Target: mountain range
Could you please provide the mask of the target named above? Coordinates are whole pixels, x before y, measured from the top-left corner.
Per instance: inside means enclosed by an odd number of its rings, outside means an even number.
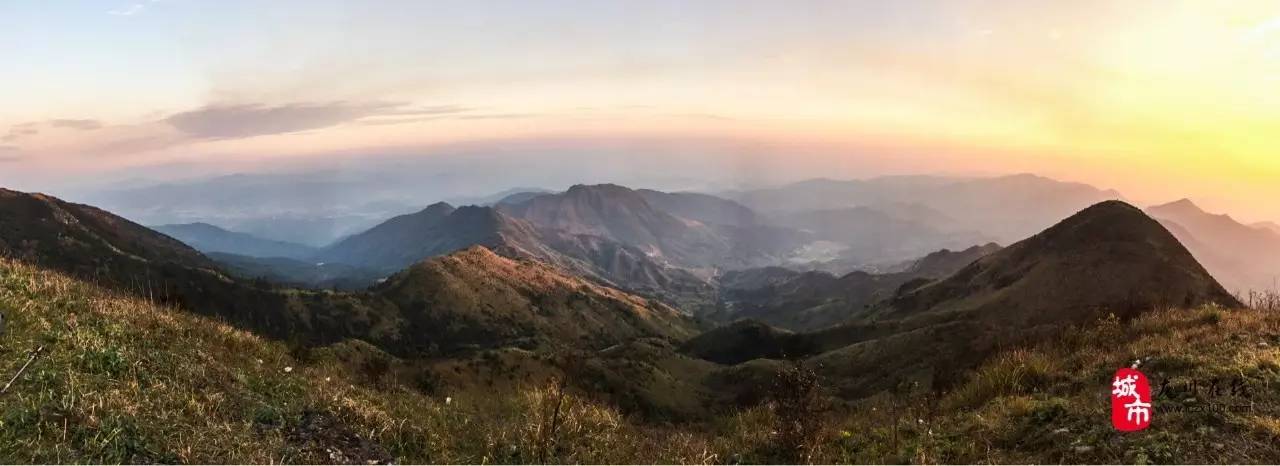
[[[361,289],[417,261],[481,244],[510,257],[535,259],[598,282],[662,300],[700,315],[725,317],[724,303],[740,302],[741,292],[730,283],[738,272],[763,267],[822,272],[837,276],[891,277],[913,260],[941,250],[960,251],[1010,234],[1011,223],[994,220],[1000,217],[1019,218],[1018,232],[1053,212],[1082,208],[1094,200],[1119,197],[1115,192],[1028,175],[991,178],[893,177],[859,181],[816,180],[764,190],[724,194],[773,209],[762,213],[737,201],[706,194],[633,189],[615,185],[576,185],[563,192],[517,189],[489,196],[492,207],[434,204],[418,212],[398,216],[306,255],[307,247],[295,245],[285,253],[295,261],[267,257],[278,243],[225,234],[220,248],[212,237],[196,237],[191,231],[213,231],[205,226],[163,227],[173,235],[210,254],[237,275],[318,288]],[[1241,254],[1240,244],[1259,251],[1273,250],[1265,231],[1234,222],[1197,221],[1187,216],[1209,217],[1203,211],[1159,206],[1149,209],[1220,279],[1232,290],[1265,290],[1273,286],[1276,261],[1259,254]],[[815,318],[809,323],[771,319],[761,314],[760,318],[797,329],[829,323],[829,317]],[[994,206],[974,218],[970,212],[983,203]],[[806,300],[814,304],[825,299],[809,295]],[[883,283],[898,283],[903,274]]]
[[[104,211],[39,194],[29,194],[0,190],[0,250],[13,257],[176,305],[201,314],[212,315],[272,337],[322,343],[357,337],[402,355],[430,347],[443,351],[477,346],[540,343],[556,347],[564,341],[544,335],[546,326],[537,323],[558,315],[573,315],[573,342],[609,339],[595,333],[678,337],[692,332],[692,324],[669,307],[565,275],[558,270],[538,263],[502,260],[477,246],[454,257],[436,258],[403,270],[367,292],[345,293],[285,289],[233,277],[204,255],[171,238]],[[404,286],[425,276],[436,277],[423,287]],[[529,307],[513,315],[494,315],[495,309],[506,312],[520,305]],[[481,286],[491,292],[477,293],[460,285]],[[602,312],[601,316],[586,318],[581,312]],[[465,277],[449,286],[447,277]],[[580,326],[587,321],[597,322],[593,328]],[[567,320],[551,326],[567,326]]]
[[[747,362],[758,357],[806,361],[847,397],[864,396],[892,380],[914,379],[930,383],[955,379],[950,372],[977,364],[998,347],[1056,332],[1110,313],[1125,317],[1164,306],[1239,305],[1165,228],[1139,210],[1116,200],[1097,204],[1032,237],[1002,249],[993,244],[927,255],[888,274],[852,273],[841,276],[776,268],[746,269],[714,277],[721,294],[715,310],[700,315],[722,323],[749,317],[791,328],[798,334],[747,321],[696,334],[711,325],[659,300],[630,294],[600,277],[619,279],[618,258],[639,261],[656,271],[688,270],[732,249],[720,247],[718,227],[656,209],[636,191],[609,185],[536,196],[520,204],[496,208],[439,204],[392,220],[320,251],[321,257],[386,271],[388,277],[366,291],[352,293],[291,290],[236,277],[193,248],[106,212],[40,195],[4,191],[2,246],[16,257],[73,274],[100,279],[275,337],[324,343],[356,338],[435,368],[443,358],[465,360],[506,348],[544,353],[558,347],[583,353],[578,358],[600,362],[588,377],[628,393],[628,403],[662,415],[690,415],[688,399],[701,399],[715,407],[741,398],[744,387],[725,386],[727,379],[779,366]],[[688,395],[674,405],[620,386],[629,379],[620,373],[635,356],[617,350],[618,344],[639,345],[650,377],[674,377],[661,367],[683,366],[678,385]],[[730,211],[740,227],[756,223],[734,204],[696,196],[683,213],[710,221],[714,212]],[[545,365],[522,355],[520,364]]]
[[[1178,238],[1210,271],[1230,289],[1243,293],[1250,291],[1276,291],[1277,279],[1280,275],[1280,233],[1264,227],[1245,225],[1228,215],[1208,213],[1190,200],[1184,199],[1170,203],[1149,207],[1147,212],[1165,224]]]
[[[852,207],[876,207],[891,211],[896,207],[915,206],[942,213],[944,221],[930,225],[943,231],[977,232],[988,236],[991,241],[1006,244],[1022,239],[1087,206],[1106,200],[1121,199],[1117,191],[1099,189],[1085,184],[1063,182],[1028,174],[987,178],[961,178],[926,176],[907,176],[875,178],[866,180],[811,180],[767,189],[721,193],[727,198],[736,200],[760,212],[770,213],[844,209]],[[899,216],[905,219],[912,215],[909,211]]]
[[[823,222],[818,213],[798,211],[763,213],[736,201],[703,194],[635,190],[615,185],[577,185],[563,192],[539,193],[491,206],[432,204],[315,250],[253,240],[215,227],[166,227],[172,235],[157,232],[105,211],[43,195],[0,190],[0,252],[11,260],[184,311],[213,318],[286,345],[298,364],[323,356],[325,369],[346,378],[365,373],[379,393],[488,393],[555,381],[565,390],[591,397],[645,422],[680,423],[741,417],[776,398],[777,384],[797,371],[812,373],[824,396],[852,406],[906,389],[924,397],[971,384],[980,368],[1025,347],[1176,308],[1220,313],[1243,306],[1201,263],[1230,243],[1266,248],[1271,233],[1205,213],[1187,201],[1143,210],[1112,199],[1085,206],[1042,230],[1003,247],[991,242],[944,250],[908,233],[927,223],[963,229],[961,215],[922,204],[880,203],[881,207],[822,206],[820,212],[852,211],[885,224],[873,227],[840,219],[825,229],[796,226],[798,218]],[[931,250],[908,260],[837,274],[797,266],[787,258],[817,241],[867,244],[836,233],[885,227],[878,241],[889,242],[901,231],[903,250]],[[925,178],[883,182],[902,190],[961,190],[947,181]],[[995,183],[1001,186],[1040,185],[1039,179]],[[299,289],[290,276],[329,289]],[[292,247],[300,258],[270,257]],[[968,239],[997,237],[989,229]],[[200,244],[203,253],[174,237]],[[762,193],[744,197],[762,203]]]

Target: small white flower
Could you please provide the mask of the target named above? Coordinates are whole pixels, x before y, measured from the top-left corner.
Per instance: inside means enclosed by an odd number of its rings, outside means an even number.
[[[263,364],[263,360],[262,359],[258,359],[256,360],[257,364]]]
[[[452,398],[450,397],[446,397],[445,399],[445,403],[446,405],[451,403]]]
[[[288,373],[292,372],[293,368],[291,366],[287,366],[284,368],[284,372]]]
[[[329,382],[331,381],[331,377],[326,377],[325,380],[325,382]]]

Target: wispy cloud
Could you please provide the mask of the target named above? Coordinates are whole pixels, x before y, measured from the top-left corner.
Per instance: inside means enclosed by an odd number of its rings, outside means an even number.
[[[695,119],[721,121],[735,121],[738,119],[736,118],[719,114],[709,113],[675,113],[668,115],[673,117]]]
[[[232,105],[214,105],[172,115],[163,121],[189,136],[202,139],[232,139],[274,134],[283,134],[328,127],[356,120],[398,107],[398,104],[378,103],[357,103],[336,102],[332,103],[301,103],[278,106],[269,106],[258,104]]]
[[[499,119],[514,119],[531,118],[539,116],[541,114],[529,113],[494,113],[492,114],[479,114],[458,116],[459,119],[474,120]]]
[[[116,16],[133,16],[144,12],[150,4],[158,3],[160,0],[148,0],[150,1],[133,3],[118,9],[109,10],[108,14]]]
[[[28,122],[16,124],[9,127],[4,136],[0,136],[0,141],[5,142],[15,142],[22,139],[40,134],[43,129],[60,129],[84,131],[96,130],[103,126],[101,122],[97,120],[87,119],[55,119],[53,120]]]
[[[330,102],[326,103],[299,103],[271,106],[262,104],[213,105],[169,116],[162,121],[185,134],[198,139],[233,139],[275,134],[284,134],[329,127],[373,117],[391,117],[377,124],[391,124],[409,120],[421,120],[471,111],[468,107],[449,105],[421,107],[409,107],[402,103],[374,102],[357,103],[347,102]]]
[[[384,112],[379,115],[388,116],[414,116],[435,115],[454,114],[468,112],[476,110],[476,108],[458,105],[432,105],[434,106],[411,107],[398,109]]]
[[[532,115],[508,113],[483,113],[473,107],[458,105],[415,105],[403,102],[377,101],[336,101],[332,102],[297,102],[281,104],[255,103],[215,103],[134,123],[113,123],[87,118],[63,118],[21,123],[10,126],[6,132],[0,132],[0,147],[15,147],[15,143],[22,143],[24,152],[36,154],[51,150],[101,155],[138,154],[203,142],[235,140],[266,136],[291,134],[349,124],[386,125],[441,119],[482,119],[521,118]],[[38,136],[29,146],[24,139]]]
[[[56,128],[62,128],[88,131],[89,130],[95,130],[100,128],[103,126],[100,121],[91,119],[55,119],[48,122],[49,125]]]
[[[0,141],[7,142],[14,142],[27,137],[39,134],[39,129],[36,123],[22,123],[20,124],[12,125],[4,136],[0,137]]]
[[[405,124],[441,120],[485,120],[535,118],[545,115],[534,113],[494,113],[478,112],[477,108],[452,105],[428,107],[417,109],[408,109],[404,111],[383,113],[373,117],[361,120],[359,124],[370,125],[386,125]]]

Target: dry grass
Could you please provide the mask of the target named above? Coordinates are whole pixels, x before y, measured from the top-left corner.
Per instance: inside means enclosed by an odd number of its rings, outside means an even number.
[[[1041,352],[1024,349],[1016,349],[997,355],[992,361],[980,368],[971,375],[970,381],[951,393],[946,402],[947,408],[972,408],[981,405],[994,398],[1016,394],[1033,393],[1045,388],[1058,370],[1058,364],[1055,359]]]
[[[375,443],[401,462],[491,463],[536,461],[537,446],[529,441],[546,395],[544,390],[442,394],[431,397],[404,384],[377,384],[330,356],[331,351],[317,351],[310,362],[296,360],[285,345],[204,318],[113,293],[71,278],[0,258],[0,308],[9,320],[0,355],[0,368],[6,380],[28,359],[28,350],[42,345],[47,349],[0,400],[0,463],[138,462],[261,463],[334,461],[327,449],[348,448],[325,438],[298,440],[290,436],[307,413],[320,413],[335,420],[336,430]],[[692,436],[665,430],[643,430],[626,421],[615,409],[571,395],[564,398],[564,419],[546,459],[550,462],[622,462],[641,457],[670,462],[700,462],[706,460]]]
[[[639,423],[607,405],[555,385],[427,394],[391,373],[375,377],[349,362],[387,355],[352,355],[373,350],[357,341],[306,353],[205,318],[113,293],[54,273],[0,258],[0,307],[10,324],[0,343],[0,372],[5,382],[28,358],[28,350],[42,345],[47,349],[0,401],[0,463],[115,463],[122,462],[289,463],[357,461],[382,451],[399,463],[754,463],[775,461],[788,442],[786,427],[799,420],[768,403],[699,424],[661,425]],[[948,393],[933,393],[915,388],[812,414],[820,428],[802,430],[804,454],[795,459],[823,463],[1090,462],[1268,462],[1280,457],[1280,404],[1272,389],[1280,383],[1280,312],[1205,308],[1157,311],[1125,323],[1111,318],[1032,347],[1001,353]],[[1240,378],[1251,391],[1247,394],[1156,401],[1156,422],[1150,430],[1134,434],[1116,434],[1109,425],[1108,380],[1115,369],[1137,360],[1155,383]],[[299,427],[318,413],[331,421],[316,435],[298,435]],[[1251,402],[1251,411],[1229,411],[1217,405]]]

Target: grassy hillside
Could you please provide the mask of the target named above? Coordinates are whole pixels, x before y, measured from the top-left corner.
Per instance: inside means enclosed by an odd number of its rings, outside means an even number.
[[[644,424],[577,393],[562,394],[556,384],[444,393],[406,375],[399,361],[355,340],[304,352],[198,316],[152,304],[7,259],[0,259],[0,307],[9,323],[0,345],[0,382],[7,381],[28,358],[28,350],[41,346],[46,349],[0,400],[0,462],[366,462],[674,462],[681,463],[795,461],[842,462],[1266,462],[1280,456],[1280,406],[1273,388],[1280,384],[1280,312],[1204,308],[1154,312],[1127,322],[1107,318],[1034,347],[1003,351],[948,392],[936,393],[925,387],[902,387],[898,395],[886,393],[852,405],[832,403],[800,370],[774,381],[766,403],[695,424]],[[1185,391],[1188,382],[1230,384],[1239,379],[1243,391],[1201,389],[1169,399],[1156,397],[1155,421],[1149,430],[1134,434],[1115,433],[1109,425],[1108,386],[1112,371],[1139,358],[1156,391],[1165,379]],[[744,376],[763,361],[744,363]]]
[[[8,259],[0,259],[0,308],[9,320],[0,346],[0,367],[5,383],[28,359],[29,349],[45,349],[6,394],[0,396],[0,463],[134,462],[265,463],[398,461],[403,462],[530,462],[544,456],[547,461],[615,462],[638,457],[645,435],[637,433],[612,409],[566,396],[556,436],[537,435],[553,391],[537,388],[501,393],[486,392],[425,395],[412,380],[397,380],[396,360],[354,341],[306,352],[198,316],[152,304]],[[353,365],[351,352],[360,352],[364,361]]]
[[[873,461],[1043,463],[1243,463],[1274,462],[1280,455],[1280,399],[1274,390],[1280,382],[1280,314],[1275,311],[1204,309],[1156,311],[1125,323],[1110,318],[1031,348],[1003,352],[976,371],[958,389],[940,396],[919,395],[899,398],[898,413],[908,421],[901,424],[896,451],[885,446],[893,445],[888,397],[870,415],[841,428],[858,433],[850,460]],[[1109,417],[1110,378],[1116,369],[1140,361],[1139,368],[1151,379],[1155,412],[1152,426],[1144,432],[1123,434],[1111,429]]]

